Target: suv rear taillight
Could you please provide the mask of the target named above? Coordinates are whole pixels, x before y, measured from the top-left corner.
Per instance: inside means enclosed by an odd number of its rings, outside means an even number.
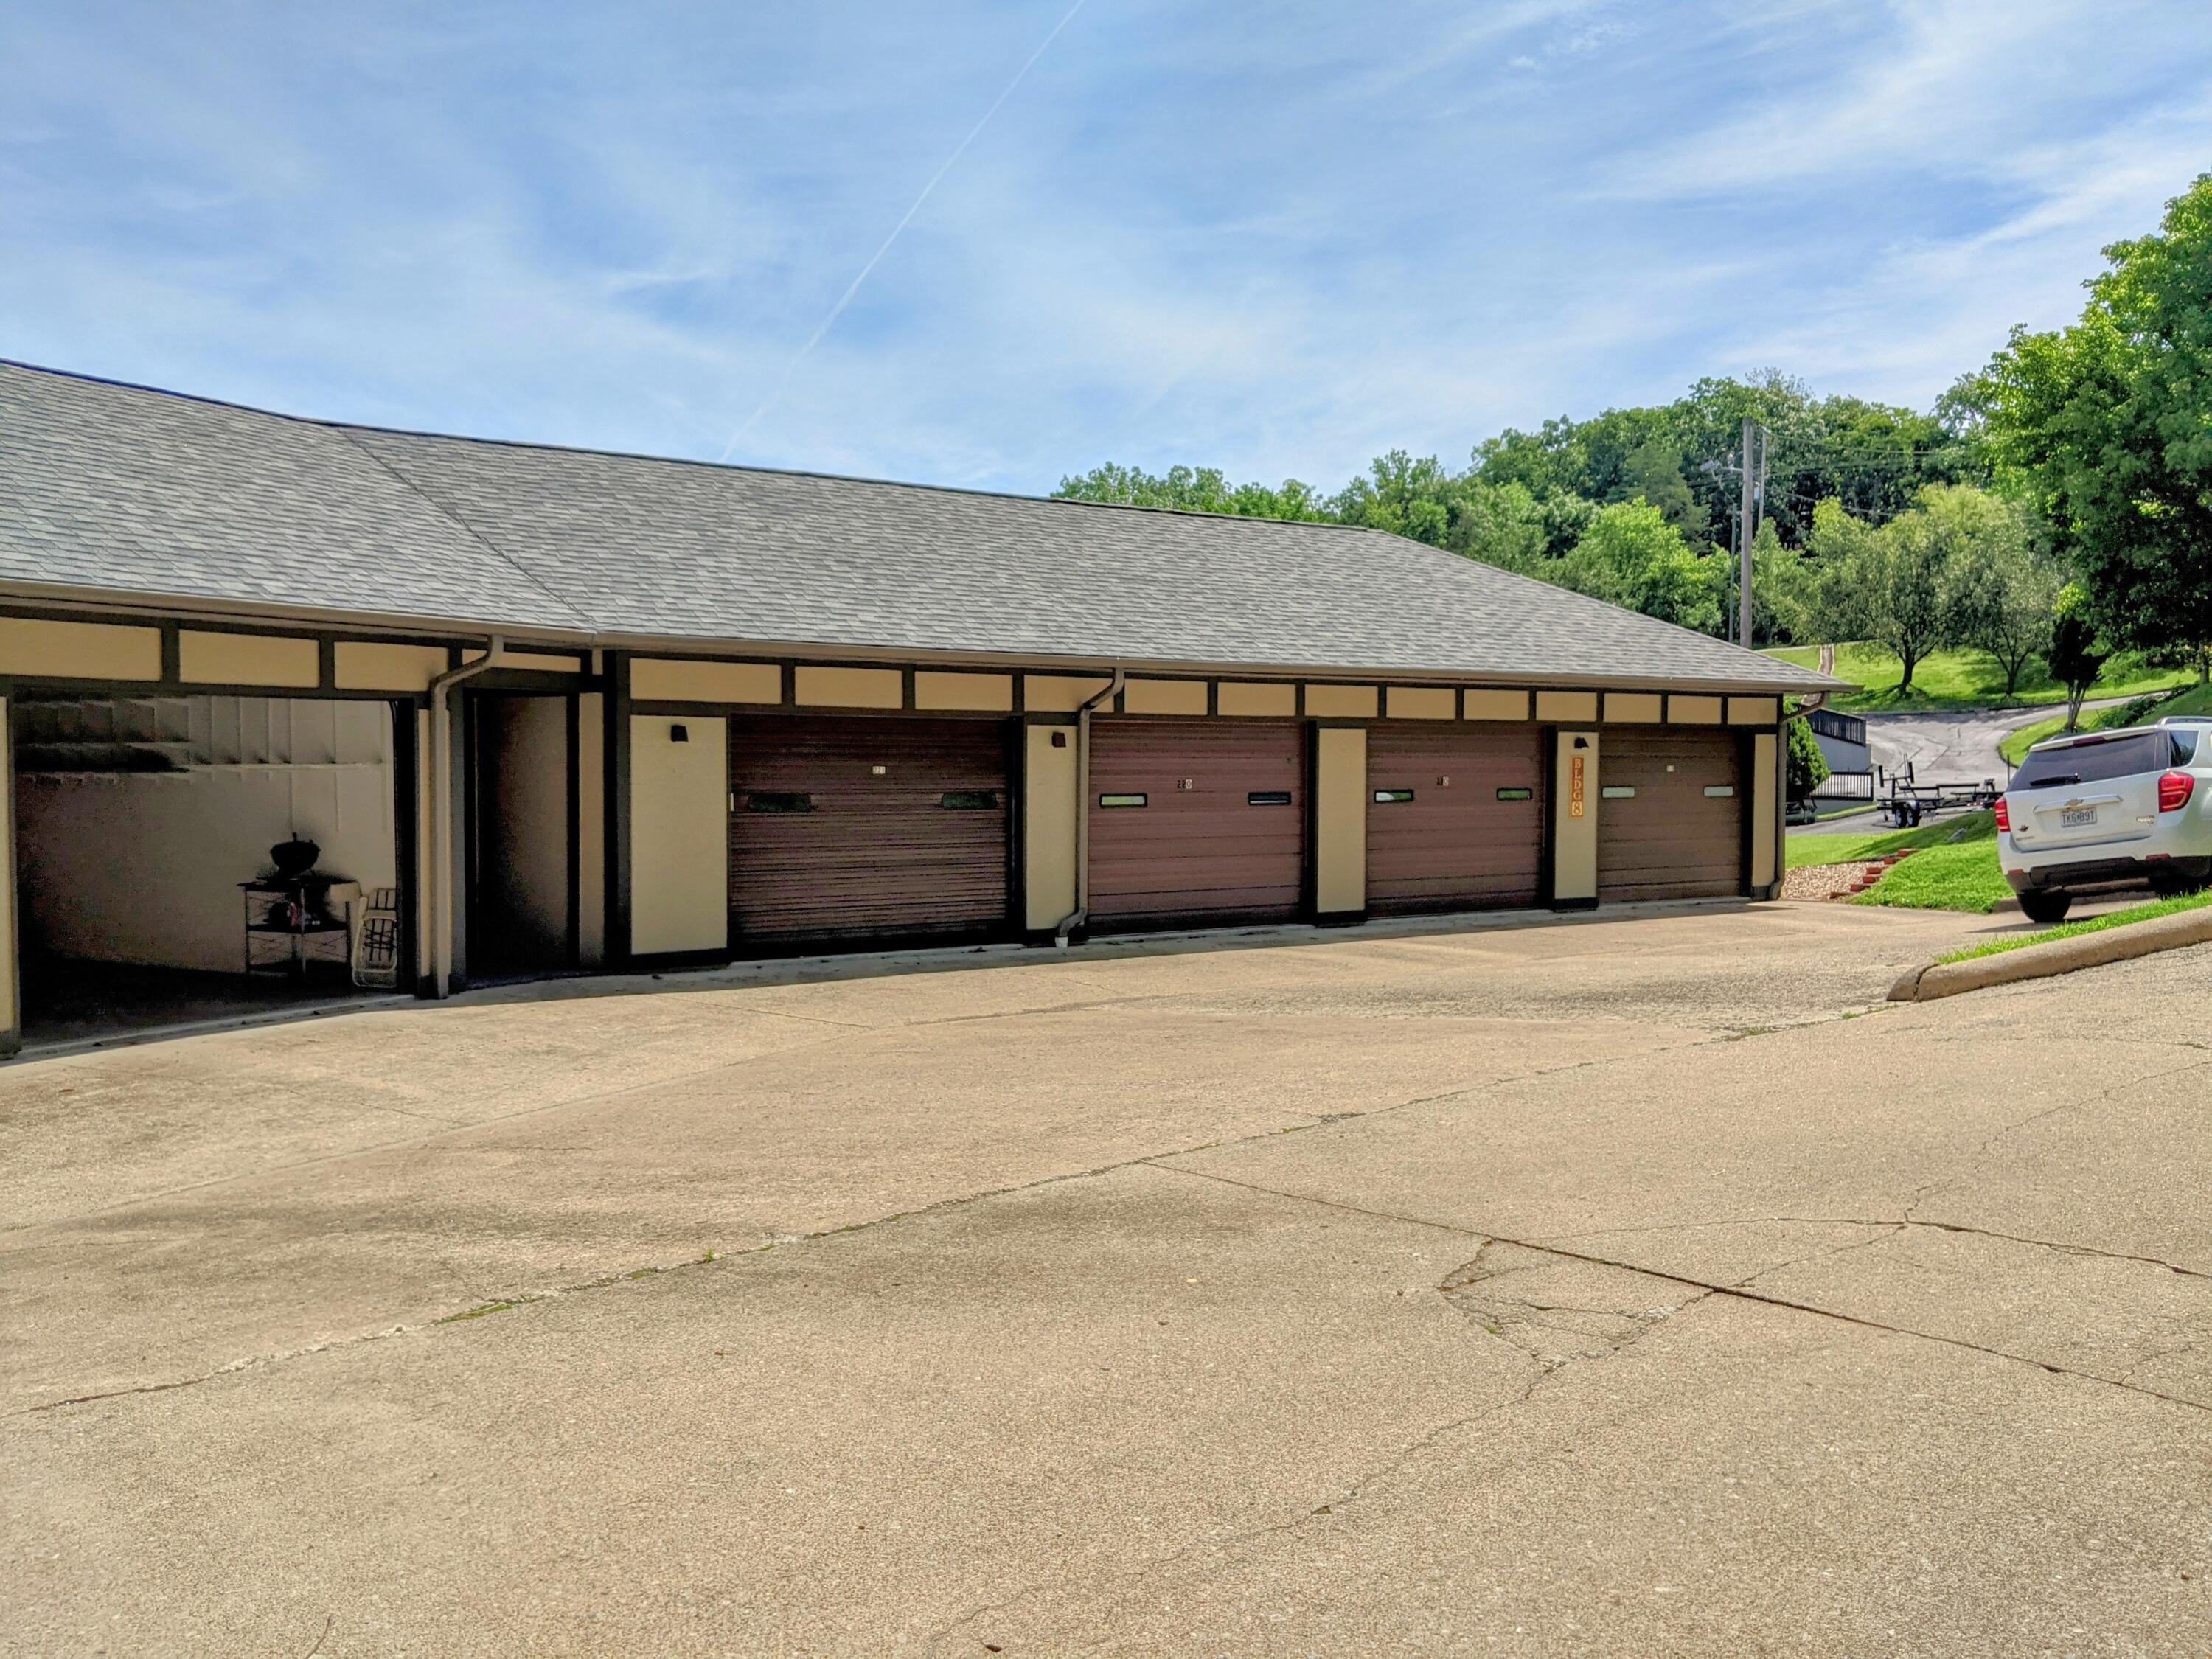
[[[2191,800],[2195,780],[2191,774],[2178,771],[2168,771],[2161,775],[2158,781],[2159,810],[2163,813],[2181,810]]]
[[[2002,795],[1997,798],[1995,806],[1996,826],[2000,832],[2010,833],[2010,826],[2008,799]]]

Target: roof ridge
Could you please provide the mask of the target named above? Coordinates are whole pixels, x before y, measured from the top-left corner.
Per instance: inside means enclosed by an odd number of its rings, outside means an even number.
[[[330,431],[430,508],[514,570],[589,631],[604,627],[599,619],[580,610],[568,596],[554,588],[514,555],[496,544],[459,513],[433,495],[417,481],[404,474],[343,425],[331,422],[302,422]]]
[[[690,467],[722,474],[744,474],[857,484],[1073,508],[1091,508],[1255,525],[1287,525],[1316,531],[1356,531],[1371,528],[1336,520],[1278,519],[1181,507],[1107,501],[814,470],[753,465],[592,446],[383,425],[300,414],[139,382],[0,357],[0,366],[59,379],[107,386],[351,434],[359,434]]]

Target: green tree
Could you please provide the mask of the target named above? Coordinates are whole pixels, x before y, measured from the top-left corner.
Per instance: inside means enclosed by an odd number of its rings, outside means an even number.
[[[1456,552],[1483,562],[1528,575],[1553,575],[1550,546],[1552,531],[1545,507],[1522,483],[1492,485],[1470,481],[1460,493],[1453,504],[1445,544]]]
[[[2108,659],[2111,649],[2096,626],[2087,592],[2077,582],[2063,590],[2056,604],[2048,659],[2051,674],[2067,689],[2066,731],[2077,730],[2081,705]]]
[[[1176,465],[1163,475],[1152,475],[1139,468],[1108,463],[1081,475],[1064,477],[1054,494],[1056,498],[1165,509],[1297,520],[1319,520],[1333,516],[1311,487],[1292,478],[1274,489],[1255,483],[1231,487],[1222,470]]]
[[[1599,509],[1571,553],[1561,562],[1557,580],[1575,590],[1688,629],[1711,631],[1720,617],[1708,569],[1657,508],[1641,500],[1615,503]]]
[[[1928,493],[1936,503],[1932,510],[1949,522],[1954,548],[1946,577],[1948,633],[1956,642],[1983,651],[1996,659],[2006,674],[2005,696],[2012,697],[2028,664],[2049,650],[2055,605],[2064,579],[2054,563],[2037,549],[2031,521],[2022,507],[1971,486],[1935,486]]]
[[[1393,450],[1374,460],[1366,477],[1353,479],[1330,503],[1335,515],[1345,522],[1382,530],[1433,545],[1445,545],[1459,482],[1433,457],[1415,459],[1404,450]]]
[[[1791,802],[1808,800],[1832,771],[1813,732],[1806,720],[1796,720],[1789,723],[1785,772],[1785,793]]]
[[[1961,517],[1951,501],[1930,490],[1916,508],[1877,529],[1854,518],[1832,500],[1816,505],[1808,549],[1815,565],[1811,609],[1819,629],[1834,641],[1865,640],[1887,650],[1901,662],[1899,693],[1910,690],[1916,668],[1929,654],[1950,641],[1950,566],[1961,542]]]
[[[2083,576],[2096,618],[2114,646],[2165,653],[2201,651],[2212,643],[2212,174],[2170,203],[2158,233],[2111,246],[2079,323],[2047,334],[2017,330],[1988,370],[1988,438],[2001,470],[2025,484]]]

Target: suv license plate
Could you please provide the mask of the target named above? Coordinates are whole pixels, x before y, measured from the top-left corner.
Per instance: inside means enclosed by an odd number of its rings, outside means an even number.
[[[2063,809],[2061,816],[2062,828],[2094,827],[2098,820],[2098,811],[2094,807]]]

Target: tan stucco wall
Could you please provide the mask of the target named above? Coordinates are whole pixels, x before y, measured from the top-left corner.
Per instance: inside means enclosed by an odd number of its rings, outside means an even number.
[[[1524,721],[1530,718],[1530,694],[1524,690],[1469,690],[1462,695],[1462,717],[1471,720]]]
[[[1780,775],[1778,740],[1774,734],[1760,732],[1752,740],[1753,787],[1751,792],[1752,838],[1750,882],[1754,890],[1767,888],[1777,880],[1777,826]]]
[[[605,923],[605,702],[601,693],[589,693],[580,696],[577,728],[578,842],[577,950],[580,966],[597,967],[604,962]]]
[[[449,653],[445,647],[376,642],[339,641],[334,647],[334,684],[339,690],[418,693],[427,690],[431,681],[447,668]]]
[[[1224,716],[1289,718],[1297,715],[1297,686],[1290,684],[1239,683],[1225,681],[1219,684],[1217,693],[1217,712]]]
[[[1774,725],[1780,718],[1779,700],[1774,697],[1745,696],[1731,696],[1727,701],[1727,718],[1729,723],[1737,725]]]
[[[1104,678],[1084,678],[1031,674],[1024,678],[1024,706],[1031,712],[1073,712],[1085,701],[1108,689],[1112,681]]]
[[[637,954],[721,950],[728,945],[727,721],[719,717],[642,715],[631,718],[630,811],[631,950]],[[684,726],[688,741],[672,742],[671,727]]]
[[[801,665],[795,670],[794,696],[798,704],[816,707],[896,709],[903,706],[903,677],[900,670]]]
[[[1604,695],[1604,720],[1612,723],[1659,723],[1663,716],[1663,700],[1658,694],[1610,692]]]
[[[313,639],[225,634],[185,630],[179,639],[179,678],[187,684],[250,685],[312,690],[319,684],[319,647]]]
[[[1364,910],[1366,903],[1367,732],[1362,728],[1325,727],[1317,732],[1314,778],[1316,912],[1323,916]]]
[[[0,619],[0,673],[35,677],[158,680],[161,672],[161,633],[150,628],[8,617]]]
[[[1075,726],[1030,725],[1025,728],[1023,840],[1024,927],[1033,933],[1052,928],[1074,911],[1077,902],[1077,830],[1079,810],[1077,735]],[[1054,734],[1064,739],[1064,747],[1053,746]]]
[[[994,712],[1011,712],[1013,705],[1013,682],[1011,674],[1000,674],[918,671],[915,676],[915,707],[919,710]]]
[[[1714,725],[1721,723],[1723,716],[1723,700],[1720,696],[1679,695],[1669,696],[1668,703],[1668,723]]]
[[[580,659],[574,655],[538,653],[507,649],[502,651],[499,665],[503,669],[533,672],[573,674],[581,672]]]
[[[8,701],[0,697],[0,1057],[14,1053],[20,1045],[20,973],[15,907],[16,882],[15,860],[14,771]]]
[[[1458,695],[1449,688],[1394,686],[1388,688],[1386,708],[1390,719],[1450,720],[1455,717]]]
[[[630,663],[630,693],[639,700],[775,704],[781,702],[781,669],[775,664],[696,661],[639,658]]]
[[[1126,684],[1123,695],[1123,711],[1134,714],[1180,715],[1206,715],[1208,704],[1206,681],[1131,679]]]
[[[1310,684],[1305,689],[1305,714],[1310,717],[1372,719],[1377,715],[1377,689],[1370,685]]]
[[[1556,825],[1553,848],[1553,902],[1593,900],[1597,893],[1597,815],[1600,809],[1599,738],[1595,730],[1562,731],[1556,734]],[[1575,787],[1575,763],[1579,757],[1583,769],[1579,792]]]
[[[1540,721],[1565,723],[1571,722],[1595,722],[1599,717],[1598,696],[1595,692],[1543,690],[1536,694],[1535,718]]]

